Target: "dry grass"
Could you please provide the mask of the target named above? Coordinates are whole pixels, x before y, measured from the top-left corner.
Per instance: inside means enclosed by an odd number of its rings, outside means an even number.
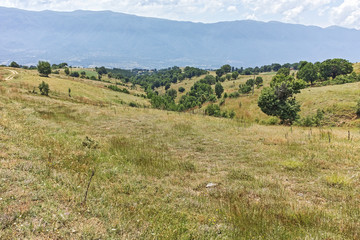
[[[22,91],[32,92],[34,90],[39,93],[38,86],[43,80],[50,85],[50,94],[54,97],[58,98],[62,100],[75,101],[102,105],[107,104],[126,104],[133,102],[141,106],[149,106],[148,100],[124,93],[112,91],[104,86],[110,85],[109,83],[84,79],[68,77],[62,74],[58,75],[54,74],[49,77],[40,77],[36,71],[29,71],[18,69],[19,75],[18,73],[13,80],[8,82],[7,86],[16,88]],[[135,91],[129,90],[134,94],[140,93],[139,91]],[[69,87],[71,90],[71,97],[68,96]]]
[[[44,97],[27,93],[25,84],[36,85],[38,81],[36,76],[25,79],[22,74],[10,83],[1,82],[0,113],[0,192],[0,239],[7,239],[140,239],[360,239],[359,210],[360,192],[359,157],[360,132],[350,129],[352,139],[348,140],[348,129],[338,128],[294,128],[279,126],[263,126],[247,124],[239,120],[218,119],[195,114],[166,112],[151,109],[131,108],[125,105],[97,106],[80,102],[69,101],[57,96]],[[50,84],[62,94],[69,84],[79,91],[83,88],[89,99],[97,100],[103,89],[86,84],[69,80],[64,83],[57,83],[60,79],[49,78]],[[83,204],[84,195],[92,169],[96,171],[91,183],[87,203]],[[212,188],[205,188],[210,182],[218,185]]]

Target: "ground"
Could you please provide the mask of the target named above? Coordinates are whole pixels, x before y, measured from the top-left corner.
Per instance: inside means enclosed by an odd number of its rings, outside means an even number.
[[[167,112],[148,108],[132,108],[126,103],[134,100],[146,106],[147,100],[134,96],[116,92],[104,88],[101,82],[90,82],[59,77],[41,78],[34,72],[18,70],[18,74],[12,80],[0,82],[0,239],[230,239],[360,239],[360,188],[359,184],[360,132],[355,128],[308,128],[258,125],[239,118],[233,120],[209,117],[199,114]],[[33,87],[45,80],[54,91],[47,97],[32,93]],[[74,97],[67,97],[67,90],[71,86]],[[11,72],[1,70],[0,74],[6,76]],[[83,93],[88,100],[79,100]],[[214,187],[207,188],[208,183],[215,183]],[[86,202],[85,196],[89,185]],[[93,171],[94,176],[89,183]]]

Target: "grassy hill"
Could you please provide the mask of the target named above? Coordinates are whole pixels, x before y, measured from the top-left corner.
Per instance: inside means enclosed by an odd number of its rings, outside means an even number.
[[[354,127],[360,126],[360,122],[357,118],[355,109],[357,102],[360,98],[360,82],[347,84],[318,87],[310,87],[302,90],[296,97],[301,106],[300,118],[314,115],[318,109],[324,110],[325,114],[324,119],[324,124],[330,126],[350,126]],[[237,118],[249,122],[265,122],[270,118],[261,111],[257,104],[258,99],[262,89],[270,85],[270,82],[275,73],[264,73],[259,75],[264,79],[263,87],[253,89],[255,93],[243,94],[237,98],[227,98],[224,105],[220,107],[223,110],[234,110],[236,114]],[[224,92],[229,94],[239,90],[239,84],[243,84],[249,79],[255,77],[241,75],[235,80],[227,80],[221,84],[224,88]],[[171,88],[178,90],[179,87],[185,87],[185,92],[181,93],[178,92],[177,101],[179,101],[180,97],[188,92],[195,82],[206,76],[202,76],[185,80],[171,85]],[[201,109],[196,109],[195,112],[203,114],[207,105],[205,103]],[[160,95],[165,93],[164,86],[158,89]],[[359,65],[360,64],[354,64],[355,72]],[[209,73],[215,76],[214,71]],[[220,103],[219,99],[216,103]]]
[[[197,114],[169,112],[146,108],[131,108],[127,103],[133,101],[143,105],[148,104],[147,100],[107,89],[102,82],[68,78],[62,75],[45,78],[39,77],[36,72],[20,70],[13,80],[0,82],[0,239],[163,239],[356,239],[360,237],[360,216],[359,201],[360,193],[359,156],[360,132],[350,128],[307,128],[276,126],[266,126],[246,123],[239,118],[234,120],[209,117]],[[260,89],[255,91],[254,96],[228,100],[226,107],[235,107],[239,116],[246,111],[250,117],[256,117],[255,102]],[[331,87],[303,90],[303,104],[309,112],[317,107],[306,103],[307,98],[315,93],[329,94],[329,98],[336,95]],[[51,91],[49,97],[29,93],[43,80],[49,83]],[[354,85],[337,86],[348,91],[340,96],[348,100],[348,93],[353,94]],[[2,68],[0,73],[4,78],[8,71]],[[72,90],[73,97],[67,96],[69,86]],[[233,83],[227,83],[229,92]],[[319,101],[327,97],[316,96]]]

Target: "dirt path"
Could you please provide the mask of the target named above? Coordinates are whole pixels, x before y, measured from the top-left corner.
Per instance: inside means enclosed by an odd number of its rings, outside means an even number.
[[[11,72],[11,76],[10,74],[9,76],[5,78],[5,81],[11,80],[15,77],[14,76],[18,74],[18,72],[14,70],[6,69]]]

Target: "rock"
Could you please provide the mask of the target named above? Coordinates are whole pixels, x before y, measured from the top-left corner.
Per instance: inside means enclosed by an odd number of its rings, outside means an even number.
[[[206,186],[206,188],[212,188],[218,186],[218,184],[214,183],[208,183]]]

